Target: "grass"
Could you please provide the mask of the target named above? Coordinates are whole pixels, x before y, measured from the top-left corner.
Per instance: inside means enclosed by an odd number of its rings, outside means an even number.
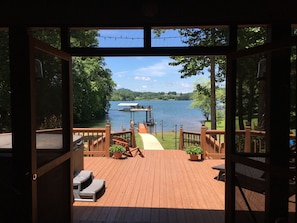
[[[140,149],[143,149],[144,148],[143,143],[143,142],[140,135],[137,133],[136,132],[135,137],[136,145],[139,146]]]
[[[163,132],[163,134],[160,132],[156,132],[158,133],[153,133],[153,134],[158,140],[160,142],[164,149],[168,150],[173,149],[178,149],[179,141],[179,132],[175,133],[176,132]],[[136,144],[141,148],[139,149],[143,149],[143,143],[140,135],[138,134],[136,134],[135,136]]]

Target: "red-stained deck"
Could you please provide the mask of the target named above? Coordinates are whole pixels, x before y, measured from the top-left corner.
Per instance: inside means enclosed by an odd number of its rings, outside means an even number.
[[[73,215],[73,223],[105,222],[117,222],[138,223],[142,222],[153,223],[163,223],[167,222],[174,223],[190,223],[197,222],[202,223],[207,222],[224,223],[224,209],[225,195],[224,182],[213,179],[217,176],[218,171],[212,169],[212,166],[224,163],[224,160],[218,160],[190,161],[189,156],[185,151],[175,150],[160,150],[156,151],[144,150],[144,158],[139,156],[118,160],[107,157],[84,157],[84,169],[92,170],[96,179],[106,179],[106,190],[102,197],[95,202],[74,202]]]

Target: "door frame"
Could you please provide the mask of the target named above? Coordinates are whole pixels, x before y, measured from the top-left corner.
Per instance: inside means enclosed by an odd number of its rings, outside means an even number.
[[[236,64],[236,60],[243,57],[257,54],[268,53],[272,53],[272,57],[278,58],[278,57],[283,55],[283,51],[297,45],[296,37],[290,37],[290,41],[278,41],[269,43],[249,49],[239,50],[235,52],[232,52],[227,55],[227,69],[226,81],[227,79],[226,104],[226,166],[225,211],[225,222],[236,222],[236,209],[235,205],[236,201],[235,189],[236,187],[235,168],[235,164],[238,163],[250,166],[254,168],[266,171],[269,176],[265,183],[266,187],[265,202],[265,222],[271,222],[271,219],[277,219],[278,216],[282,217],[286,204],[282,204],[283,210],[279,210],[273,207],[280,204],[272,197],[276,194],[275,186],[272,184],[277,179],[282,179],[280,178],[275,178],[273,172],[285,173],[284,170],[286,166],[277,165],[274,160],[277,159],[272,143],[275,137],[274,133],[270,132],[271,122],[267,127],[266,145],[270,145],[272,149],[268,154],[264,155],[268,158],[268,162],[262,165],[256,162],[251,161],[245,154],[236,154],[235,141],[235,126],[236,100],[236,73],[237,69]],[[268,89],[271,91],[266,91],[266,101],[272,107],[273,101],[272,85],[273,87],[277,81],[275,77],[272,77],[267,80]],[[270,118],[271,107],[268,107],[265,112],[269,113],[268,117],[265,114],[265,121],[270,122]],[[290,155],[285,150],[285,155],[281,156],[282,163],[289,162],[286,158]],[[286,131],[280,133],[283,139],[286,137]],[[276,64],[271,64],[271,67],[266,69],[271,69],[275,68]],[[284,101],[284,106],[288,107],[288,101]],[[286,91],[283,96],[288,96],[288,91]],[[286,108],[287,115],[289,116],[289,110]],[[295,208],[295,220],[297,214]],[[286,74],[287,79],[290,75]],[[284,81],[289,81],[288,79]],[[280,197],[279,202],[281,202]]]
[[[72,188],[73,164],[72,158],[73,138],[72,132],[73,126],[72,94],[71,61],[71,56],[65,52],[55,48],[35,38],[31,37],[29,39],[30,45],[30,67],[31,85],[32,83],[31,91],[32,99],[31,103],[32,113],[32,122],[35,127],[35,118],[36,112],[35,105],[36,101],[35,88],[35,63],[34,50],[38,50],[57,58],[61,60],[62,82],[62,121],[63,149],[64,153],[56,158],[43,165],[38,167],[36,147],[36,130],[32,127],[31,165],[32,209],[32,217],[38,221],[38,212],[40,207],[38,200],[38,193],[40,193],[41,187],[38,187],[38,179],[66,163],[67,167],[69,170],[68,179],[63,182],[64,184],[68,184],[69,196],[69,213],[64,214],[69,216],[67,218],[72,222],[73,186]],[[43,192],[47,194],[47,191]]]

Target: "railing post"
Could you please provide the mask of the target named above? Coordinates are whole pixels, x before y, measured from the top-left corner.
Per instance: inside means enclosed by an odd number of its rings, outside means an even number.
[[[207,152],[206,148],[207,150],[206,141],[206,126],[204,125],[201,126],[200,142],[201,145],[200,145],[203,150],[204,154],[205,153]]]
[[[183,134],[183,128],[181,125],[180,129],[179,144],[179,150],[183,150],[183,143],[184,145],[183,141],[184,143]]]
[[[109,151],[111,136],[111,127],[109,122],[106,123],[105,132],[105,156],[108,157],[109,157]]]
[[[136,143],[135,136],[134,126],[131,126],[131,130],[130,128],[131,132],[131,141],[132,147],[136,147]]]
[[[251,149],[250,150],[251,140],[251,126],[247,125],[245,127],[245,139],[244,152],[252,152],[250,151]]]

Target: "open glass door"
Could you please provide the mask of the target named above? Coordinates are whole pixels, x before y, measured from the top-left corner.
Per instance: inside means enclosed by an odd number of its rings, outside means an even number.
[[[234,171],[235,212],[235,222],[265,222],[265,172],[267,163],[266,159],[267,155],[266,145],[265,141],[266,137],[265,124],[265,91],[266,83],[265,78],[260,76],[266,73],[260,70],[257,78],[257,69],[264,66],[264,62],[258,62],[266,60],[260,53],[237,58],[236,63],[236,108],[235,119],[234,150],[231,158]],[[254,68],[249,70],[244,66],[248,65]]]
[[[72,222],[72,203],[73,199],[72,190],[72,150],[73,146],[72,125],[72,100],[70,74],[71,70],[71,56],[36,39],[30,38],[31,48],[31,64],[32,94],[34,98],[33,102],[36,131],[35,138],[36,146],[32,148],[32,192],[33,216],[40,222]]]
[[[226,167],[226,219],[236,223],[288,222],[292,223],[296,221],[296,154],[293,146],[288,143],[295,144],[296,138],[296,65],[292,66],[296,61],[296,50],[295,45],[286,44],[268,45],[237,52],[228,58],[229,80],[227,102],[227,144]],[[279,73],[280,80],[276,78],[276,73]],[[275,113],[276,108],[281,109]],[[282,117],[277,117],[276,113]],[[277,132],[279,130],[279,139]]]

